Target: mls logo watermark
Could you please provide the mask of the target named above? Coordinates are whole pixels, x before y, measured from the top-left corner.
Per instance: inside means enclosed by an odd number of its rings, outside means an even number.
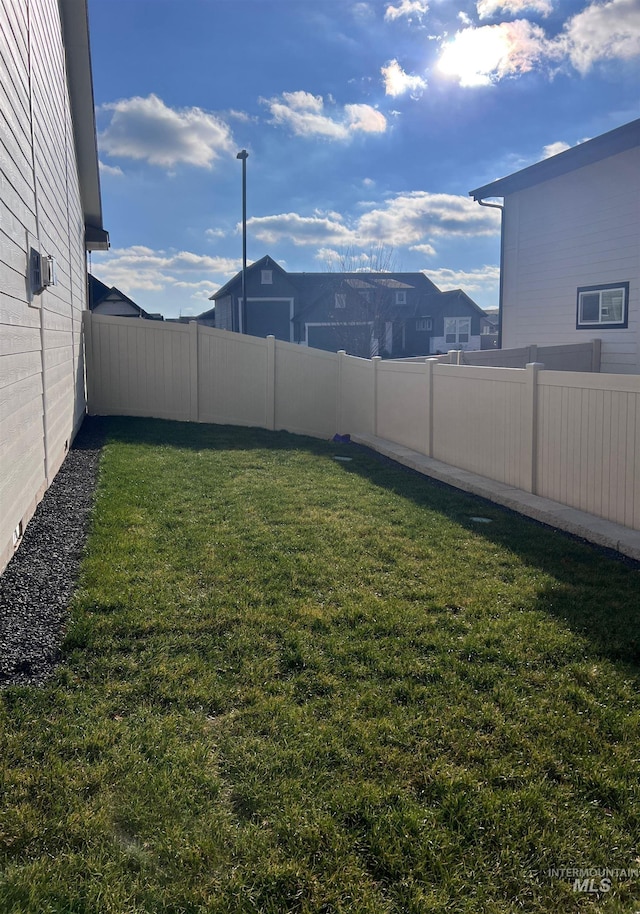
[[[606,877],[599,880],[592,877],[582,879],[578,877],[573,880],[573,891],[591,894],[598,894],[610,892],[612,885],[611,879]]]
[[[569,882],[574,893],[593,895],[605,895],[610,892],[617,880],[627,881],[640,878],[640,868],[583,867],[552,867],[545,872],[549,878],[559,879]]]

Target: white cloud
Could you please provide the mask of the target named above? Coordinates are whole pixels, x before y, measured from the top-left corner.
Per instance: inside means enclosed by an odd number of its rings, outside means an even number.
[[[391,5],[387,6],[384,17],[386,21],[393,21],[406,16],[410,21],[415,15],[420,21],[424,14],[426,14],[429,8],[428,3],[423,0],[401,0],[400,4],[396,6]]]
[[[497,291],[499,286],[500,270],[499,265],[492,265],[469,271],[444,268],[422,271],[443,291],[462,288],[466,293],[479,292],[488,292]]]
[[[174,251],[154,250],[145,246],[138,245],[127,248],[113,249],[107,252],[95,252],[92,256],[92,273],[110,286],[115,286],[135,300],[136,292],[163,292],[167,294],[167,305],[171,305],[171,289],[192,289],[194,298],[208,297],[201,294],[208,290],[210,294],[218,288],[221,282],[233,275],[241,266],[241,259],[208,256],[186,251]]]
[[[470,27],[457,32],[452,40],[445,43],[437,68],[445,74],[458,78],[460,85],[467,87],[489,85],[505,77],[530,71],[536,63],[549,54],[549,43],[540,27],[526,20],[517,20],[513,22],[484,26],[477,28]]]
[[[276,215],[250,218],[247,223],[248,231],[259,240],[266,244],[271,245],[283,240],[292,241],[296,246],[323,244],[347,244],[352,242],[353,232],[341,221],[341,217],[335,213],[305,217],[294,212]]]
[[[330,270],[334,270],[339,269],[341,264],[343,261],[343,254],[338,250],[322,247],[324,248],[319,248],[314,256],[316,260],[325,265],[325,269]]]
[[[122,169],[118,166],[111,166],[99,160],[99,168],[100,174],[103,174],[116,177],[123,177],[124,175]]]
[[[386,94],[395,97],[402,95],[408,92],[415,96],[420,94],[427,86],[426,80],[417,75],[410,75],[403,71],[397,60],[393,59],[388,65],[381,68],[381,72],[384,82]]]
[[[500,229],[500,217],[496,210],[479,207],[470,197],[418,191],[395,196],[379,206],[368,204],[370,208],[355,220],[348,222],[337,213],[316,214],[312,216],[301,216],[295,212],[263,217],[253,217],[248,220],[248,228],[252,235],[267,245],[274,245],[281,241],[289,241],[299,246],[318,246],[322,248],[330,246],[367,248],[372,245],[382,244],[392,247],[410,246],[426,254],[433,254],[432,238],[443,236],[474,236],[496,234]]]
[[[626,60],[640,55],[640,0],[611,0],[603,4],[593,3],[566,23],[563,35],[558,40],[559,46],[569,57],[574,67],[584,75],[597,61]]]
[[[304,91],[284,92],[281,96],[262,101],[268,105],[275,124],[287,127],[296,135],[307,137],[323,137],[334,140],[349,140],[357,133],[383,133],[387,128],[387,121],[383,114],[376,109],[366,104],[348,104],[341,109],[335,105],[327,109],[324,98]],[[328,99],[330,106],[332,100]]]
[[[431,243],[433,236],[465,235],[470,236],[495,234],[500,228],[500,217],[496,210],[480,207],[468,197],[448,194],[436,194],[420,191],[397,195],[382,206],[362,215],[358,221],[357,232],[362,239],[397,246]]]
[[[548,158],[558,154],[570,148],[570,144],[568,144],[562,141],[559,141],[546,145],[543,150],[543,158]]]
[[[485,19],[493,16],[497,13],[501,13],[507,15],[518,15],[525,11],[535,12],[543,16],[549,15],[553,9],[551,0],[478,0],[477,5],[477,11],[480,19]]]
[[[430,244],[421,244],[419,245],[414,245],[410,247],[410,250],[423,254],[430,257],[436,255],[436,249]]]
[[[147,161],[153,165],[169,168],[182,164],[208,168],[223,154],[229,154],[235,150],[232,134],[228,125],[217,116],[198,107],[178,109],[169,108],[160,98],[153,94],[145,98],[135,97],[104,105],[99,110],[112,112],[109,124],[99,135],[100,148],[109,155]]]
[[[230,109],[227,113],[227,117],[233,118],[244,123],[248,123],[255,119],[253,119],[245,112],[239,111],[234,109]]]
[[[536,67],[567,62],[584,75],[597,63],[629,60],[640,56],[640,0],[610,0],[604,3],[592,3],[565,23],[563,30],[557,37],[549,38],[541,27],[525,19],[478,27],[470,26],[456,33],[453,38],[443,44],[438,69],[445,74],[457,77],[461,86],[476,86],[493,84],[504,78],[528,72]],[[515,13],[527,9],[546,15],[552,9],[549,0],[478,0],[478,13],[482,19],[498,11]]]

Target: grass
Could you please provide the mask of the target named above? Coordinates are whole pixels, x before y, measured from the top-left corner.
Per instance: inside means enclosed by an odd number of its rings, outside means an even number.
[[[0,697],[0,911],[4,914],[246,914],[339,914],[425,914],[429,912],[633,912],[640,909],[640,879],[629,872],[612,875],[610,891],[574,891],[573,879],[549,871],[568,867],[640,870],[640,806],[638,569],[547,529],[399,469],[356,448],[269,432],[135,420],[111,420],[90,539],[64,647],[64,663],[47,687],[7,689]],[[605,889],[599,875],[589,887]]]

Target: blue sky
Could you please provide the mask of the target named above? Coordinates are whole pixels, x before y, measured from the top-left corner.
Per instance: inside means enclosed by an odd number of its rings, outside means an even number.
[[[117,286],[145,308],[172,317],[208,310],[208,297],[241,267],[241,166],[236,152],[247,148],[248,261],[269,254],[289,271],[325,271],[332,264],[366,257],[382,244],[397,270],[424,271],[441,289],[462,288],[483,307],[497,306],[499,263],[499,214],[470,201],[468,191],[640,116],[640,0],[477,0],[88,0],[104,219],[112,244],[109,253],[92,255],[92,272],[106,283]]]

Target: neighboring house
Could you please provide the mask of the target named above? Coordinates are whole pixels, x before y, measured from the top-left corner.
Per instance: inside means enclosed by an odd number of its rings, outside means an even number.
[[[481,329],[485,321],[484,312],[462,291],[441,292],[423,273],[383,272],[288,273],[268,255],[246,268],[246,308],[242,302],[242,272],[238,274],[210,298],[215,301],[216,328],[263,337],[271,334],[279,339],[331,351],[344,350],[366,358],[377,354],[398,357],[428,354],[455,348],[471,349],[480,347]]]
[[[84,364],[82,338],[82,316],[87,304],[86,250],[106,250],[109,238],[103,227],[96,142],[86,0],[0,0],[0,58],[3,68],[3,90],[0,100],[1,133],[0,194],[2,244],[0,251],[0,570],[5,566],[37,504],[54,477],[85,414]]]
[[[499,308],[485,309],[485,321],[481,330],[481,349],[484,350],[498,348],[499,344]]]
[[[215,307],[197,316],[197,318],[190,317],[189,320],[197,320],[197,322],[210,327],[216,327],[216,309]]]
[[[595,337],[602,340],[601,372],[640,373],[640,120],[637,120],[469,193],[479,202],[502,197],[504,206],[501,266],[501,344],[503,348],[585,342]]]
[[[109,287],[89,273],[89,287],[88,306],[93,313],[113,316],[130,317],[158,320],[164,319],[161,314],[147,312],[139,306],[123,293],[115,287]]]

